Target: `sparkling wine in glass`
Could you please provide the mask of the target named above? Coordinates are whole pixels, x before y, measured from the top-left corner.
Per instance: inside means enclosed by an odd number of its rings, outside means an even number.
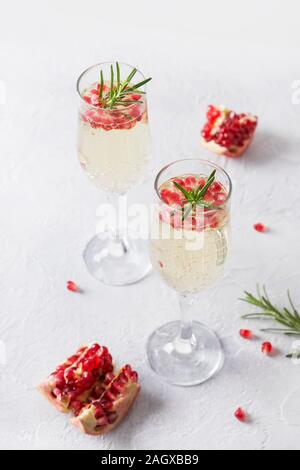
[[[155,331],[148,340],[147,352],[151,368],[164,379],[172,384],[190,386],[203,383],[217,373],[222,367],[224,358],[221,344],[216,334],[206,326],[192,319],[192,308],[206,288],[212,285],[222,276],[229,249],[231,180],[224,170],[210,162],[198,159],[186,159],[172,163],[160,171],[155,182],[155,188],[157,203],[154,213],[150,249],[151,258],[154,269],[158,271],[163,281],[178,294],[181,313],[181,321],[175,321],[162,326]]]
[[[95,186],[105,192],[115,214],[119,206],[120,198],[124,197],[131,188],[143,180],[147,172],[150,158],[150,136],[148,122],[146,91],[146,83],[151,79],[146,79],[137,69],[126,64],[101,63],[93,66],[84,71],[80,76],[77,83],[79,100],[78,153],[81,166]],[[114,227],[95,236],[88,244],[84,252],[84,259],[89,272],[97,279],[109,285],[124,285],[136,282],[143,278],[149,271],[151,266],[147,253],[146,241],[132,237],[116,223]]]

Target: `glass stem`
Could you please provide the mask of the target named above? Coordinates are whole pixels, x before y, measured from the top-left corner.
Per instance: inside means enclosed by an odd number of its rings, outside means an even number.
[[[108,203],[112,205],[112,209],[115,216],[115,220],[114,227],[111,227],[113,237],[116,242],[120,243],[123,249],[124,253],[128,253],[129,246],[126,234],[127,234],[127,194],[108,193],[107,197]]]
[[[175,338],[174,346],[178,353],[183,354],[191,354],[196,345],[196,341],[195,337],[193,333],[193,322],[192,318],[191,313],[192,308],[197,298],[193,295],[179,294],[179,302],[181,315],[181,319],[180,332],[176,339]]]

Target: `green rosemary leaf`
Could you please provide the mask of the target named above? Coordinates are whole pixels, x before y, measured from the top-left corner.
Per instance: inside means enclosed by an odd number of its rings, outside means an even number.
[[[178,189],[182,192],[187,199],[188,200],[190,200],[190,193],[178,183],[175,181],[173,181],[173,183],[176,187]]]
[[[99,96],[101,100],[103,96],[104,81],[103,76],[103,72],[101,69],[100,74],[100,85]]]
[[[112,64],[111,67],[111,72],[110,89],[110,96],[111,100],[113,98],[114,90],[114,70]]]
[[[153,79],[151,78],[147,78],[149,79],[146,79],[136,84],[131,86],[130,89],[131,91],[135,91],[136,90],[147,83],[151,80]]]
[[[122,94],[125,95],[131,95],[133,90],[130,89],[132,88],[126,88],[126,90],[124,90]],[[138,94],[146,94],[146,92],[139,90],[138,89]]]
[[[101,100],[101,104],[103,108],[108,108],[112,109],[116,106],[128,106],[132,104],[143,104],[143,101],[139,100],[125,100],[126,96],[131,94],[133,89],[137,90],[137,88],[142,85],[145,81],[139,83],[141,84],[131,85],[130,87],[130,82],[137,72],[137,68],[133,69],[124,82],[121,81],[121,73],[120,66],[118,62],[116,62],[116,73],[112,64],[110,67],[110,89],[107,93],[103,94],[104,88],[104,79],[102,69],[100,72],[100,84],[99,97]],[[137,93],[145,94],[145,92],[138,90]],[[152,79],[147,79],[147,82]],[[115,75],[116,77],[116,84],[115,81]]]
[[[202,206],[207,209],[210,210],[221,210],[221,208],[217,206],[215,206],[205,201],[201,200],[196,203],[198,206]]]
[[[183,217],[182,215],[182,221],[184,221],[190,214],[193,209],[193,205],[191,204],[190,203],[186,209],[184,209]]]
[[[197,190],[196,195],[199,200],[200,199],[204,197],[207,192],[207,191],[213,182],[214,182],[215,178],[216,170],[214,170],[208,178],[206,183],[202,189],[200,189],[199,193]]]
[[[293,310],[293,314],[286,306],[281,310],[272,303],[269,298],[265,287],[263,287],[263,295],[262,295],[258,286],[257,292],[258,298],[246,291],[245,293],[245,297],[240,299],[242,301],[255,306],[259,308],[262,311],[252,314],[245,315],[241,318],[248,319],[271,319],[283,326],[286,328],[273,328],[263,329],[262,331],[282,333],[291,336],[293,335],[300,336],[300,316],[293,303],[289,291],[288,294],[288,300]]]
[[[300,351],[296,351],[287,355],[286,354],[286,358],[293,359],[300,359]]]
[[[120,69],[119,64],[120,63],[116,62],[116,70],[117,82],[117,86],[119,89],[121,79],[120,78]]]

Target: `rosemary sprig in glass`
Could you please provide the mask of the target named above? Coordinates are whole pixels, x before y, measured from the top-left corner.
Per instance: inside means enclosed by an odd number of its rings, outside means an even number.
[[[136,100],[126,99],[127,96],[133,93],[144,94],[146,93],[138,88],[140,88],[151,80],[152,78],[146,79],[136,84],[131,84],[132,79],[137,74],[137,70],[135,67],[123,82],[121,79],[120,67],[118,62],[116,62],[116,70],[111,64],[110,73],[110,88],[108,92],[104,93],[104,78],[102,69],[100,72],[100,78],[99,99],[103,108],[112,109],[117,106],[123,106],[125,107],[131,105],[131,104],[142,103],[142,101]]]
[[[196,190],[192,189],[188,191],[176,181],[173,182],[177,189],[179,189],[186,198],[183,202],[183,206],[182,211],[183,211],[182,222],[188,217],[191,212],[196,210],[197,206],[202,207],[209,210],[220,210],[220,207],[211,204],[203,200],[209,188],[215,180],[216,170],[214,170],[210,175],[202,189],[200,185]]]

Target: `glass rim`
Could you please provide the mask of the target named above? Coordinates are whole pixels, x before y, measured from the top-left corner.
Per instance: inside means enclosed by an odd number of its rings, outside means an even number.
[[[107,112],[112,112],[117,110],[113,109],[101,108],[98,106],[93,105],[86,102],[80,92],[79,87],[81,80],[85,74],[95,68],[107,65],[111,65],[117,63],[115,62],[106,61],[104,62],[100,62],[86,68],[79,76],[76,83],[76,88],[78,95],[80,99],[85,105],[86,106],[96,110],[103,109]],[[123,62],[118,62],[120,66],[124,65],[131,68],[132,69],[136,68],[130,64]],[[142,77],[144,81],[145,77],[143,73],[138,69],[137,68],[137,72],[142,76]],[[132,106],[136,106],[136,104],[134,103],[126,107],[126,109],[130,109]],[[143,86],[143,90],[146,94],[146,84],[144,85]]]
[[[197,158],[181,158],[183,159],[176,160],[168,164],[161,169],[157,175],[154,182],[154,188],[158,197],[161,202],[165,203],[161,197],[159,190],[158,182],[162,174],[168,169],[174,165],[179,163],[188,162],[190,161],[197,162],[208,165],[217,170],[221,172],[227,179],[229,183],[229,191],[228,191],[226,199],[219,207],[225,206],[227,204],[231,197],[232,191],[232,182],[230,177],[226,171],[223,168],[216,164],[208,160]],[[214,211],[213,208],[212,211]],[[209,212],[211,211],[206,211]]]

